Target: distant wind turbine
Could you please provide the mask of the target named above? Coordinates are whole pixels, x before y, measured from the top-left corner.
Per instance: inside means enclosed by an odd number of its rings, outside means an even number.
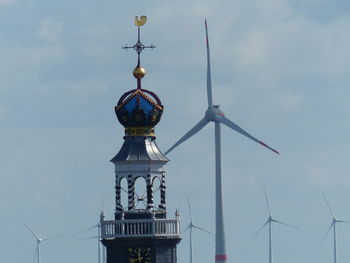
[[[268,224],[269,228],[269,263],[272,263],[273,261],[272,248],[272,223],[278,223],[292,228],[296,229],[298,228],[294,226],[277,220],[273,217],[271,211],[269,203],[266,192],[264,189],[264,193],[267,206],[268,210],[269,216],[265,224],[255,233],[254,237],[256,237]]]
[[[207,233],[213,235],[213,234],[205,229],[198,226],[193,223],[192,214],[189,198],[187,199],[188,203],[190,218],[190,222],[187,227],[183,230],[183,233],[187,231],[188,229],[190,232],[190,263],[194,262],[193,261],[193,250],[192,235],[192,231],[193,229],[197,229]]]
[[[91,230],[97,228],[98,234],[97,236],[90,237],[78,238],[78,240],[95,239],[97,239],[97,243],[98,257],[98,263],[101,263],[101,243],[100,245],[101,239],[101,224],[99,221],[99,223],[85,230],[86,231]],[[102,255],[102,262],[104,263],[106,262],[105,257],[105,252],[103,248]]]
[[[336,224],[339,223],[350,223],[350,221],[346,221],[337,219],[334,214],[328,201],[325,195],[323,194],[322,194],[328,208],[333,218],[330,226],[328,230],[322,239],[321,243],[322,243],[332,228],[333,228],[333,232],[334,258],[334,263],[337,263],[337,250],[336,233]]]
[[[37,244],[35,250],[33,262],[37,257],[37,263],[39,263],[41,262],[40,251],[40,244],[45,241],[62,237],[63,236],[55,236],[47,238],[41,238],[25,223],[23,223],[26,228],[32,233],[36,240]]]
[[[219,105],[213,105],[212,98],[211,75],[209,43],[207,23],[205,19],[206,40],[207,56],[207,91],[208,107],[203,118],[171,147],[167,150],[165,154],[169,153],[179,145],[197,133],[210,122],[215,123],[215,148],[216,170],[216,221],[216,230],[215,235],[216,239],[215,244],[215,261],[218,263],[222,263],[227,260],[225,238],[223,208],[222,178],[221,171],[221,138],[220,125],[223,124],[241,134],[278,154],[278,152],[263,142],[254,137],[227,118],[225,116],[223,112],[219,109]]]
[[[78,238],[78,240],[95,239],[97,239],[98,259],[98,263],[101,263],[101,234],[102,236],[101,229],[101,222],[104,218],[104,210],[105,196],[103,196],[102,202],[102,206],[100,214],[100,221],[96,224],[82,231],[83,232],[85,232],[93,229],[97,229],[97,236],[92,237]],[[102,247],[102,262],[105,263],[106,263],[106,256],[105,249],[106,248]],[[123,190],[125,191],[124,188]]]

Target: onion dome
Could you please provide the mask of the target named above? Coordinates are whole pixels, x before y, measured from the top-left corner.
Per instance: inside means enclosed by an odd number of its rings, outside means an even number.
[[[125,128],[126,135],[133,136],[154,136],[154,127],[160,120],[161,116],[163,112],[163,106],[160,100],[156,94],[150,91],[138,88],[133,90],[129,91],[122,95],[118,102],[117,106],[115,108],[115,112],[119,121]]]

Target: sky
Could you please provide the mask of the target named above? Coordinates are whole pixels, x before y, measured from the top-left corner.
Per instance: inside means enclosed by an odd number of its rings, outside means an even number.
[[[332,235],[319,244],[333,219],[322,197],[323,192],[327,197],[337,217],[350,221],[350,165],[348,159],[350,120],[348,66],[350,62],[350,5],[344,0],[248,0],[109,1],[76,0],[70,1],[0,0],[0,182],[1,233],[0,246],[2,262],[32,262],[36,241],[24,226],[24,221],[43,237],[59,235],[64,237],[42,244],[42,262],[97,262],[97,241],[76,239],[96,235],[94,231],[80,232],[98,222],[100,209],[104,210],[107,218],[112,218],[114,210],[114,167],[109,161],[121,148],[124,130],[115,117],[114,107],[123,93],[137,86],[131,73],[136,64],[136,54],[120,47],[136,43],[136,30],[132,19],[137,15],[148,15],[148,22],[142,29],[142,42],[156,45],[156,49],[143,51],[142,64],[147,72],[142,87],[156,92],[165,106],[163,117],[156,129],[158,147],[164,152],[180,137],[203,117],[207,104],[204,18],[208,19],[212,66],[213,100],[230,119],[252,134],[278,150],[282,154],[276,155],[226,127],[222,127],[222,138],[225,221],[228,262],[268,262],[268,234],[266,228],[252,239],[255,232],[266,222],[268,215],[263,189],[267,190],[273,215],[277,219],[299,227],[298,231],[281,225],[273,225],[274,262],[313,262],[324,263],[332,261]],[[215,232],[214,183],[214,128],[211,124],[169,154],[170,162],[166,165],[167,202],[168,216],[173,217],[176,209],[180,209],[182,228],[189,223],[187,196],[191,202],[194,223],[210,231]],[[212,262],[214,258],[214,238],[205,233],[194,232],[194,260],[200,262]],[[349,262],[350,225],[338,225],[338,262]],[[185,232],[178,247],[178,262],[189,262],[189,235]]]

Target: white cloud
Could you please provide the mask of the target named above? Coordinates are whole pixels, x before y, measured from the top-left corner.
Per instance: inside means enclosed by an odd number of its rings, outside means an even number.
[[[7,54],[11,54],[11,56],[3,58],[3,61],[7,63],[5,68],[7,72],[12,73],[20,71],[24,69],[29,70],[33,69],[33,68],[55,60],[59,60],[65,57],[65,51],[62,47],[58,46],[50,46],[48,47],[10,47],[2,50],[3,52],[7,52]]]
[[[45,40],[52,41],[56,41],[60,39],[62,35],[64,23],[61,21],[51,18],[45,17],[41,22],[39,27],[36,32],[36,36]]]
[[[187,25],[180,28],[180,23],[171,23],[167,26],[172,33],[172,40],[168,40],[173,44],[173,40],[181,38],[186,34],[186,42],[177,42],[178,48],[186,47],[180,52],[175,52],[171,63],[194,63],[201,65],[206,62],[200,58],[204,57],[202,42],[204,36],[203,25],[204,18],[208,17],[212,59],[213,66],[219,62],[221,67],[241,75],[249,73],[254,76],[256,82],[266,81],[273,82],[274,86],[280,86],[280,81],[287,78],[292,78],[318,74],[330,77],[334,80],[340,75],[344,75],[347,68],[346,64],[349,57],[349,52],[345,52],[350,42],[350,38],[347,32],[350,25],[350,18],[346,16],[340,16],[326,22],[316,21],[309,17],[304,16],[290,6],[287,1],[277,0],[267,1],[249,1],[240,3],[232,2],[229,8],[223,8],[222,4],[205,1],[205,5],[199,6],[195,0],[187,4],[192,13],[186,12],[181,16],[181,25]],[[178,9],[183,8],[183,1],[174,10],[172,6],[163,6],[157,8],[155,20],[164,21],[177,21]],[[186,59],[182,58],[182,54],[186,54]]]
[[[113,29],[105,26],[103,27],[101,27],[94,25],[82,31],[81,35],[83,36],[98,37],[109,37],[114,35],[115,33]]]
[[[14,4],[15,2],[15,0],[0,0],[0,6]]]
[[[46,84],[47,85],[39,87],[43,90],[47,90],[48,89],[53,91],[60,90],[65,90],[71,94],[73,94],[77,99],[79,96],[79,99],[85,98],[89,98],[92,94],[105,93],[108,88],[106,85],[98,81],[92,80],[86,80],[78,82],[73,82],[64,80],[60,82],[55,82],[55,84],[49,86]]]
[[[349,172],[339,167],[331,167],[328,165],[318,163],[309,164],[307,168],[307,173],[310,183],[316,188],[324,189],[328,190],[332,190],[341,188],[341,187],[349,185],[350,180],[349,179]]]
[[[282,94],[283,97],[281,98],[280,103],[280,107],[287,112],[291,112],[297,110],[300,104],[303,100],[304,99],[303,95],[299,93],[294,93],[289,92]]]

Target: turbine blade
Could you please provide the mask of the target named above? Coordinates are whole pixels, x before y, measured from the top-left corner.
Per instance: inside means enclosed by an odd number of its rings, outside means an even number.
[[[270,217],[272,217],[271,211],[268,199],[267,194],[265,189],[264,188],[264,193],[267,206]]]
[[[287,226],[291,228],[298,229],[300,229],[298,227],[285,223],[274,219],[271,221]]]
[[[91,237],[78,238],[75,240],[83,240],[92,239],[101,238],[98,236],[95,236]]]
[[[324,240],[332,228],[335,223],[335,221],[332,221],[332,222],[329,228],[326,233],[323,237],[321,241],[321,245],[322,244]]]
[[[40,240],[40,238],[27,224],[23,222],[24,226],[30,231],[37,240]]]
[[[192,215],[191,208],[190,204],[189,197],[187,197],[188,204],[190,217],[190,221],[192,224]]]
[[[234,123],[230,120],[220,115],[216,115],[217,120],[223,124],[247,137],[252,140],[256,142],[274,152],[278,154],[279,154],[279,152],[266,144],[263,142],[254,137]]]
[[[100,225],[100,223],[99,223],[95,225],[81,231],[78,233],[82,233],[88,231],[92,229],[98,228]]]
[[[185,232],[192,227],[192,224],[190,224],[181,232],[184,233]]]
[[[333,217],[334,218],[335,218],[334,214],[328,201],[324,193],[322,193],[322,195],[327,205],[327,207],[328,207],[330,212]]]
[[[165,156],[166,155],[183,142],[190,138],[191,137],[203,128],[209,121],[204,118],[198,122],[195,126],[182,137],[170,148],[165,152]]]
[[[208,231],[205,229],[196,225],[192,225],[194,229],[195,228],[198,229],[211,235],[215,235],[209,231]]]
[[[53,239],[62,238],[62,236],[60,235],[56,235],[58,236],[54,236],[42,239],[42,241],[52,240]]]
[[[350,221],[344,220],[337,220],[337,222],[342,223],[350,223]]]
[[[212,93],[211,76],[211,69],[210,56],[209,41],[208,32],[207,21],[205,18],[205,22],[206,40],[207,60],[207,90],[208,108],[211,107],[212,107]]]
[[[264,225],[253,235],[252,239],[256,237],[264,228],[269,222],[269,218]]]

